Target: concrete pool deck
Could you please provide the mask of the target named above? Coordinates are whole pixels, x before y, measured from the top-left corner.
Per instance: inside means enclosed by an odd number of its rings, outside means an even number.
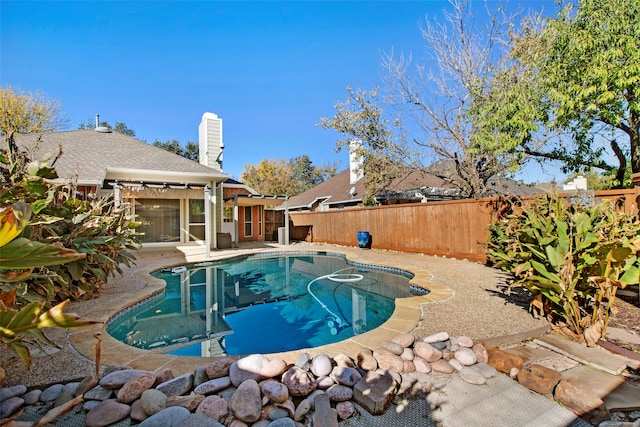
[[[335,354],[342,353],[354,358],[362,347],[376,347],[382,342],[404,332],[410,332],[419,337],[446,330],[452,336],[465,335],[492,345],[513,344],[546,333],[547,321],[533,319],[523,307],[508,301],[509,297],[504,294],[504,279],[500,272],[477,263],[418,254],[327,245],[302,243],[288,246],[270,244],[246,246],[230,250],[212,251],[209,260],[259,252],[328,252],[346,255],[348,259],[364,263],[390,266],[412,271],[415,275],[412,283],[429,288],[432,292],[428,295],[398,300],[396,309],[391,318],[380,327],[365,334],[331,345],[291,352],[265,355],[270,359],[281,358],[293,363],[301,352]],[[471,422],[480,425],[508,425],[583,426],[588,425],[552,400],[532,392],[504,375],[489,380],[485,386],[477,386],[461,382],[457,376],[435,376],[429,378],[433,384],[426,400],[418,398],[374,418],[364,411],[361,421],[346,420],[340,425],[462,426]],[[0,365],[6,370],[6,377],[0,387],[23,384],[29,387],[80,380],[95,371],[95,348],[98,334],[102,342],[101,365],[127,365],[133,368],[148,370],[171,369],[177,376],[209,364],[209,358],[175,356],[162,353],[157,350],[145,351],[124,344],[107,335],[102,324],[79,329],[49,331],[47,335],[62,348],[56,351],[35,353],[32,369],[27,371],[15,356],[0,353]],[[163,282],[150,276],[149,272],[162,267],[204,261],[204,251],[196,247],[181,247],[178,252],[141,252],[135,266],[123,269],[123,274],[109,279],[98,298],[71,303],[66,312],[76,312],[82,319],[106,321],[121,310],[163,288]]]
[[[401,333],[411,332],[420,338],[444,330],[452,336],[465,335],[490,345],[514,344],[547,332],[546,320],[532,318],[526,308],[508,301],[508,297],[504,292],[504,278],[500,272],[478,263],[421,254],[310,243],[303,242],[290,245],[264,244],[242,245],[238,248],[210,251],[210,257],[206,259],[204,248],[196,246],[180,246],[177,251],[140,252],[134,266],[123,269],[123,274],[111,277],[97,298],[72,302],[65,311],[78,314],[83,320],[107,321],[118,312],[164,288],[164,282],[148,274],[159,268],[260,252],[328,252],[346,255],[349,260],[404,269],[416,274],[411,283],[430,289],[430,294],[396,300],[396,308],[390,319],[376,329],[341,342],[316,348],[265,355],[270,358],[282,358],[288,362],[294,362],[302,351],[311,354],[325,353],[332,356],[341,352],[354,358],[363,346],[373,348]],[[3,355],[0,360],[8,375],[3,384],[39,385],[81,378],[94,371],[95,351],[98,333],[102,344],[100,364],[105,365],[128,365],[134,368],[150,370],[169,368],[176,372],[187,372],[208,363],[207,358],[169,355],[157,350],[141,350],[116,340],[105,332],[103,323],[66,331],[52,330],[46,335],[63,348],[58,351],[34,352],[32,371],[27,371],[15,356]]]
[[[176,372],[192,371],[195,367],[203,365],[203,357],[176,356],[164,353],[159,350],[142,350],[125,344],[115,339],[103,330],[103,325],[115,314],[135,304],[164,289],[164,281],[151,276],[151,272],[165,266],[174,266],[211,260],[223,259],[232,256],[265,252],[285,253],[290,252],[326,252],[346,255],[349,260],[370,264],[388,266],[410,271],[415,275],[410,283],[429,289],[428,295],[396,299],[396,307],[391,317],[382,325],[376,329],[337,343],[317,347],[279,353],[266,354],[270,358],[279,358],[293,364],[303,351],[312,355],[323,353],[332,357],[338,354],[355,355],[364,347],[377,348],[384,341],[390,340],[399,334],[412,332],[420,321],[422,316],[421,304],[447,300],[453,296],[453,291],[443,284],[433,282],[432,274],[412,263],[404,264],[398,259],[381,263],[366,255],[372,252],[359,253],[352,248],[348,248],[311,245],[269,245],[256,248],[241,248],[236,250],[214,251],[208,259],[201,248],[190,246],[182,247],[180,251],[172,253],[145,253],[140,256],[130,278],[126,279],[126,284],[115,278],[113,291],[119,289],[118,293],[105,291],[95,302],[99,302],[99,306],[85,312],[85,304],[70,308],[84,318],[104,322],[92,326],[70,331],[69,342],[79,353],[90,359],[95,359],[96,334],[100,334],[102,342],[102,352],[101,365],[127,365],[137,369],[155,370],[168,367]],[[130,289],[125,291],[123,285]]]

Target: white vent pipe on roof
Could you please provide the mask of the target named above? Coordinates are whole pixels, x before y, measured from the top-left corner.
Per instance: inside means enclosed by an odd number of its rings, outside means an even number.
[[[100,127],[99,118],[99,114],[96,114],[96,124],[95,129],[97,132],[106,133],[111,133],[111,129],[109,127],[101,126]]]

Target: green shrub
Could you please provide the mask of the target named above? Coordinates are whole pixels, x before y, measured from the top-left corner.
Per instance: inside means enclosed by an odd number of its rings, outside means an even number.
[[[33,271],[38,268],[55,266],[83,259],[85,255],[73,250],[54,245],[37,242],[19,236],[27,225],[31,216],[31,209],[26,203],[19,201],[11,206],[0,208],[0,281],[9,285],[27,282],[36,275]],[[78,320],[77,316],[63,313],[68,300],[64,301],[48,310],[45,310],[44,303],[35,301],[22,306],[15,301],[19,287],[13,286],[9,291],[0,291],[0,343],[18,355],[26,366],[30,368],[31,358],[29,346],[44,344],[53,345],[43,333],[41,329],[56,327],[75,327],[87,325],[95,322]]]
[[[116,210],[113,198],[109,197],[86,201],[75,198],[75,189],[72,183],[65,186],[52,184],[50,180],[58,176],[50,164],[54,164],[57,156],[48,161],[33,161],[17,149],[12,137],[7,136],[7,149],[0,150],[0,181],[3,185],[0,195],[0,208],[11,205],[18,201],[25,201],[30,207],[32,217],[22,233],[24,238],[47,245],[53,245],[83,254],[82,258],[61,264],[36,267],[26,280],[8,282],[0,280],[0,290],[7,292],[16,287],[20,289],[16,297],[18,301],[26,303],[36,301],[44,302],[45,306],[68,299],[77,299],[85,295],[95,294],[111,275],[121,271],[121,265],[130,266],[135,260],[133,252],[139,244],[136,229],[140,224],[132,220],[125,210]]]
[[[537,199],[529,207],[513,201],[508,213],[491,225],[488,243],[488,259],[495,266],[513,274],[512,286],[525,286],[533,295],[530,307],[534,315],[545,315],[554,325],[567,328],[572,333],[581,336],[587,328],[601,321],[603,327],[601,337],[605,333],[617,289],[640,282],[640,222],[637,216],[618,212],[610,201],[605,200],[596,205],[588,206],[570,203],[556,195]]]
[[[62,313],[69,300],[97,292],[109,276],[121,271],[121,265],[129,265],[134,262],[133,251],[139,243],[135,229],[139,226],[122,210],[116,210],[112,196],[87,202],[75,198],[75,189],[50,183],[57,176],[52,166],[55,162],[55,158],[48,162],[31,161],[25,153],[18,150],[11,134],[4,135],[7,147],[0,150],[0,344],[15,352],[27,367],[31,364],[30,348],[44,343],[52,345],[43,332],[43,328],[70,328],[95,323],[91,321],[80,321],[75,315]]]

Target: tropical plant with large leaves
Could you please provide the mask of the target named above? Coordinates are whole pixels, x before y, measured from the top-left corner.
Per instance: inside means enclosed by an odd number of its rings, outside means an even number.
[[[3,251],[1,258],[3,266],[10,256],[17,257],[10,262],[18,263],[23,254],[28,258],[28,251],[34,251],[37,244],[52,245],[83,254],[82,257],[65,262],[35,267],[28,279],[7,282],[0,279],[0,289],[7,291],[16,286],[22,287],[16,297],[26,302],[44,301],[45,305],[96,293],[111,275],[121,272],[121,265],[130,266],[135,260],[133,253],[139,245],[136,229],[140,224],[132,220],[125,209],[116,209],[113,197],[109,196],[88,200],[81,200],[75,197],[75,190],[73,182],[63,186],[50,183],[57,175],[53,166],[60,154],[41,161],[31,160],[26,153],[18,149],[11,133],[6,137],[7,147],[0,151],[0,180],[5,186],[0,192],[0,208],[20,201],[29,205],[31,217],[22,237],[35,243],[20,249],[21,240],[11,243],[12,248]]]
[[[31,215],[30,206],[20,201],[0,209],[0,281],[10,285],[27,281],[33,276],[35,268],[64,264],[85,258],[84,254],[63,247],[30,240],[19,236],[27,225]],[[63,313],[69,300],[64,301],[46,311],[44,302],[34,301],[22,306],[17,303],[16,296],[20,287],[14,286],[8,291],[0,291],[0,343],[15,353],[28,368],[31,364],[31,355],[29,347],[42,344],[55,345],[43,334],[43,329],[55,327],[64,328],[83,326],[95,323],[91,321],[80,321],[76,315]]]
[[[606,200],[594,205],[581,205],[557,196],[548,196],[534,200],[532,205],[513,204],[509,213],[491,225],[488,246],[488,259],[497,267],[512,273],[514,278],[512,286],[525,286],[533,295],[530,307],[535,314],[546,315],[553,324],[572,334],[582,336],[586,329],[598,323],[602,328],[600,335],[604,337],[617,289],[640,282],[640,221],[637,216],[617,211],[614,203]]]
[[[69,300],[96,293],[111,275],[121,271],[121,265],[129,265],[134,262],[133,250],[137,248],[136,228],[139,224],[133,221],[125,210],[116,209],[113,197],[107,197],[86,201],[77,199],[73,183],[63,186],[51,182],[58,177],[53,166],[60,153],[52,158],[39,161],[30,159],[26,152],[19,150],[14,141],[13,132],[3,134],[7,147],[0,150],[0,270],[0,343],[16,353],[27,367],[31,364],[30,347],[41,345],[54,345],[43,332],[43,328],[67,328],[87,325],[96,322],[80,320],[76,315],[63,313]]]

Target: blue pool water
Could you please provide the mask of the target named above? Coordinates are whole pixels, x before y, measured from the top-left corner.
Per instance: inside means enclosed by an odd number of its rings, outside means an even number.
[[[413,295],[409,283],[412,274],[400,270],[348,263],[343,256],[328,254],[281,254],[262,254],[188,266],[172,271],[158,271],[152,274],[165,280],[167,285],[163,293],[118,315],[107,324],[107,331],[115,338],[135,347],[160,350],[171,354],[197,356],[239,355],[278,352],[319,346],[343,340],[378,327],[390,317],[394,309],[394,299]]]

